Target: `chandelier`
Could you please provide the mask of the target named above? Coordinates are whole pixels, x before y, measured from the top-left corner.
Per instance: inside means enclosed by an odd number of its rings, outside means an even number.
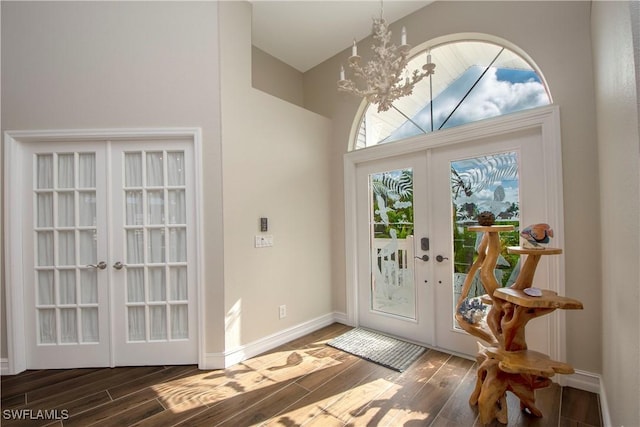
[[[391,33],[387,24],[382,15],[382,5],[380,18],[373,18],[372,33],[374,42],[372,59],[364,66],[360,64],[361,59],[358,55],[356,41],[353,41],[352,54],[349,58],[349,67],[352,71],[354,76],[364,82],[364,87],[360,87],[352,80],[346,78],[344,66],[341,66],[338,84],[338,90],[365,98],[371,103],[378,105],[378,112],[387,111],[395,100],[411,94],[415,85],[425,77],[434,74],[435,64],[431,63],[431,55],[427,55],[427,62],[422,67],[422,73],[417,69],[410,74],[404,71],[407,65],[411,46],[406,43],[407,37],[406,29],[402,27],[401,40],[401,45],[397,46],[391,42]]]

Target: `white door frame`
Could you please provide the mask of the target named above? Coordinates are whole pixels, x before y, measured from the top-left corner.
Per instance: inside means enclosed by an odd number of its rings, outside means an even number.
[[[404,140],[353,151],[344,155],[345,236],[346,280],[346,295],[347,323],[353,326],[358,326],[358,270],[356,198],[356,175],[357,165],[361,163],[465,142],[505,134],[524,129],[540,129],[544,162],[541,175],[547,196],[547,219],[554,227],[554,240],[560,249],[564,247],[563,187],[557,183],[562,183],[562,157],[559,107],[553,105],[516,113],[410,138]],[[563,310],[556,310],[558,322],[550,321],[549,331],[551,352],[550,357],[556,360],[566,360],[565,319]],[[564,257],[560,256],[550,263],[550,276],[558,285],[558,294],[564,294],[564,280],[565,276]]]
[[[25,148],[27,144],[37,142],[62,142],[105,141],[186,138],[192,142],[194,151],[195,203],[196,272],[197,301],[196,305],[198,332],[198,363],[201,368],[205,365],[203,320],[204,303],[202,250],[203,246],[202,235],[202,205],[202,137],[200,128],[145,128],[143,129],[97,129],[75,130],[11,131],[4,132],[4,224],[4,268],[6,323],[8,355],[1,368],[2,374],[15,374],[26,370],[26,353],[24,307],[24,289],[22,243],[23,217],[22,207],[23,191],[22,173],[18,173],[22,167]]]

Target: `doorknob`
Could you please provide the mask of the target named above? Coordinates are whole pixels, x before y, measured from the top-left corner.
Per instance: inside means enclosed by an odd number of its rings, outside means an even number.
[[[91,264],[87,265],[87,267],[91,267],[103,270],[103,268],[104,270],[107,266],[106,262],[102,261],[101,261],[97,264]]]
[[[421,256],[422,257],[415,256],[416,259],[420,259],[425,262],[429,260],[429,256],[425,254]]]
[[[113,268],[117,269],[115,270],[120,270],[125,266],[122,262],[118,261],[119,262],[114,263]]]
[[[437,255],[436,257],[436,261],[438,262],[442,262],[442,261],[450,259],[448,257],[444,257],[441,255]]]

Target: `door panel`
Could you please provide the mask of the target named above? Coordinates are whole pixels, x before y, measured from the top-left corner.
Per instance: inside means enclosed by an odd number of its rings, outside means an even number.
[[[359,322],[361,326],[379,330],[414,341],[429,342],[431,330],[428,321],[432,309],[426,281],[426,266],[428,262],[418,258],[428,253],[420,248],[420,238],[426,237],[425,197],[413,197],[425,192],[425,175],[426,157],[422,155],[380,161],[359,165],[357,172],[358,204],[358,245],[360,257],[359,268]]]
[[[109,365],[108,274],[105,270],[107,250],[105,171],[106,157],[103,144],[87,143],[79,152],[77,144],[32,144],[29,148],[25,166],[25,186],[30,189],[30,206],[25,212],[24,228],[26,264],[25,273],[25,308],[28,349],[27,360],[29,368],[59,368]]]
[[[434,251],[448,259],[434,263],[434,273],[438,284],[436,290],[436,327],[435,346],[464,354],[473,355],[477,350],[478,339],[461,330],[454,319],[455,309],[467,271],[477,256],[476,248],[481,235],[466,230],[467,225],[473,225],[479,212],[489,211],[496,215],[496,225],[515,225],[516,231],[500,233],[502,250],[494,275],[503,286],[510,286],[519,272],[519,256],[507,254],[506,247],[519,245],[518,227],[537,222],[547,222],[545,181],[539,176],[539,165],[543,163],[540,134],[534,131],[523,131],[495,138],[491,141],[472,141],[468,143],[433,150],[429,156],[432,174],[431,187],[433,196],[432,211],[434,216],[433,241]],[[549,353],[548,335],[550,315],[531,321],[527,331],[528,341],[532,349]],[[469,304],[477,304],[476,321],[483,322],[489,307],[481,305],[479,298],[485,292],[479,280],[474,280],[468,300]],[[536,274],[537,287],[554,289],[558,285],[550,282],[544,261]]]
[[[193,231],[194,217],[193,171],[191,146],[187,143],[165,141],[161,143],[119,143],[112,146],[114,251],[112,267],[117,284],[114,288],[115,315],[115,329],[123,332],[115,337],[115,360],[118,365],[166,363],[194,363],[197,359],[197,334],[195,296],[194,264],[188,261],[195,252]]]

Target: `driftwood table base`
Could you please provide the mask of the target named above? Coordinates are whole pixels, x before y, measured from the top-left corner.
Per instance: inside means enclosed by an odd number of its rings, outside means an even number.
[[[486,319],[486,327],[468,322],[458,313],[455,318],[463,329],[488,343],[489,348],[480,344],[476,358],[478,363],[476,386],[468,402],[472,405],[478,405],[481,423],[486,424],[496,420],[506,425],[508,420],[506,392],[510,391],[520,399],[520,408],[540,418],[543,414],[535,405],[535,390],[550,386],[552,375],[574,373],[573,368],[568,364],[550,359],[547,355],[527,349],[525,337],[525,327],[530,320],[550,313],[557,309],[583,309],[579,301],[561,296],[550,290],[543,290],[541,296],[529,296],[523,290],[531,286],[536,267],[541,256],[563,253],[560,249],[526,249],[518,247],[508,247],[509,252],[527,255],[519,276],[511,288],[502,288],[495,278],[494,271],[500,251],[499,231],[513,231],[513,226],[468,227],[470,231],[485,232],[478,249],[478,257],[468,272],[457,306],[457,311],[466,299],[475,273],[480,270],[480,280],[487,294],[482,300],[492,305]]]

